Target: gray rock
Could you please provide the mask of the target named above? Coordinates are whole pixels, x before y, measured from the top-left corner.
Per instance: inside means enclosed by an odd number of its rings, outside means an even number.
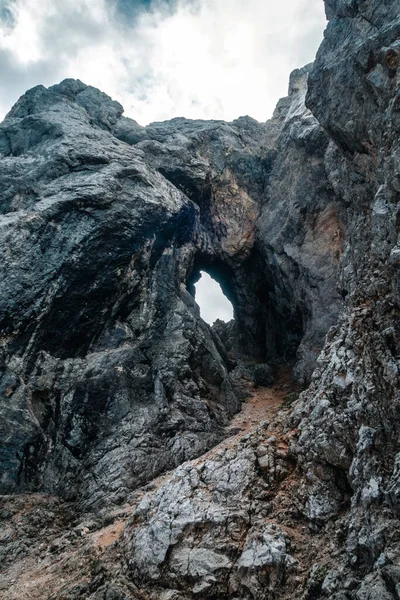
[[[231,123],[175,120],[142,128],[122,115],[122,107],[103,93],[79,81],[67,80],[46,90],[42,85],[25,93],[1,125],[0,197],[1,277],[0,325],[2,333],[1,373],[3,445],[0,490],[4,492],[42,490],[80,501],[86,509],[121,502],[134,490],[161,472],[199,454],[222,438],[222,428],[239,408],[244,391],[229,373],[239,359],[252,364],[250,376],[257,385],[268,385],[273,379],[267,362],[297,361],[297,374],[304,379],[310,375],[317,351],[338,307],[332,291],[338,261],[314,256],[313,241],[319,230],[300,225],[301,213],[291,209],[305,202],[324,231],[331,221],[326,179],[318,183],[319,198],[299,196],[310,164],[319,163],[327,143],[321,128],[303,106],[309,67],[292,76],[289,97],[282,102],[273,120],[263,125],[246,116]],[[222,339],[202,321],[193,298],[195,281],[202,267],[218,278],[235,308],[235,343]],[[297,191],[285,209],[294,214],[289,228],[276,199],[287,194],[280,187],[289,145],[296,164]],[[312,352],[305,340],[312,338]],[[290,177],[284,185],[294,186]]]
[[[1,493],[48,491],[78,502],[80,511],[122,503],[158,474],[184,463],[164,486],[142,500],[124,534],[121,552],[128,562],[127,577],[151,598],[229,597],[255,600],[270,596],[361,600],[396,599],[399,595],[399,402],[400,344],[398,311],[400,294],[399,259],[400,128],[398,94],[400,55],[400,0],[326,0],[329,23],[315,62],[291,74],[288,97],[280,101],[272,119],[263,125],[246,116],[231,123],[177,119],[144,127],[122,116],[122,107],[98,90],[72,79],[47,89],[40,85],[25,93],[0,126],[0,371]],[[241,408],[243,378],[264,385],[270,381],[270,365],[291,364],[298,379],[310,384],[297,401],[269,425],[247,435],[237,445],[202,463],[186,463],[222,439],[228,419]],[[193,289],[202,268],[218,279],[234,306],[235,324],[208,326],[200,318]],[[1,558],[9,563],[29,554],[29,536],[16,531],[14,522],[4,529]],[[107,592],[107,575],[94,573],[88,592],[95,598]],[[72,598],[83,590],[70,586]]]
[[[290,555],[290,537],[276,524],[266,524],[263,509],[262,492],[267,487],[264,478],[258,471],[253,436],[247,436],[240,447],[227,450],[199,464],[186,464],[176,470],[172,478],[153,494],[149,494],[142,500],[131,523],[124,532],[124,553],[127,558],[132,579],[139,588],[146,590],[166,588],[171,590],[179,586],[191,598],[203,594],[224,598],[229,594],[245,598],[263,598],[267,590],[274,593],[289,581],[293,582],[297,561]],[[260,500],[254,500],[258,492]]]
[[[268,525],[263,531],[255,533],[249,537],[237,564],[241,585],[249,590],[252,594],[257,593],[257,588],[262,594],[262,590],[267,590],[271,591],[282,586],[287,575],[287,571],[294,568],[296,562],[287,552],[287,547],[286,538],[281,530],[275,525]]]

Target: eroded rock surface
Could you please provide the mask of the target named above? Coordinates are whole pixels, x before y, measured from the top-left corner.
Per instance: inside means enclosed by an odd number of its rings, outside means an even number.
[[[151,497],[145,497],[133,516],[133,526],[127,528],[124,535],[128,540],[125,550],[132,579],[139,588],[147,588],[151,585],[159,589],[155,596],[165,587],[176,590],[179,598],[201,596],[263,598],[268,590],[273,592],[282,587],[296,570],[296,560],[289,554],[290,540],[285,531],[266,519],[269,511],[266,499],[279,479],[279,456],[284,456],[285,443],[277,447],[277,440],[271,437],[268,441],[261,435],[250,440],[255,446],[245,439],[238,448],[220,452],[215,459],[206,461],[197,467],[190,464],[179,468],[172,479]],[[258,502],[261,496],[265,502]]]
[[[245,116],[231,123],[176,120],[142,127],[122,115],[122,107],[100,92],[72,79],[48,89],[38,86],[24,95],[0,126],[1,362],[2,493],[46,491],[76,502],[74,510],[99,515],[126,500],[126,529],[107,554],[95,555],[85,576],[74,570],[57,598],[146,598],[167,600],[214,599],[397,600],[400,596],[400,526],[399,260],[400,126],[400,1],[326,0],[328,26],[315,63],[292,73],[288,97],[280,101],[272,119],[263,125]],[[283,412],[219,453],[188,463],[222,438],[229,418],[240,409],[244,384],[267,385],[276,364],[291,364],[297,379],[310,385],[301,395],[288,397]],[[193,295],[200,268],[216,277],[235,307],[235,323],[209,327],[201,320]],[[18,519],[11,510],[0,538],[7,562],[18,560]],[[142,498],[137,489],[162,472],[183,463],[159,488]],[[77,563],[87,547],[74,551]]]
[[[175,120],[142,128],[122,115],[122,107],[99,91],[71,79],[49,89],[39,86],[24,94],[0,127],[1,231],[1,345],[2,432],[3,438],[1,492],[44,490],[74,500],[89,508],[125,500],[131,491],[161,473],[202,452],[217,442],[229,417],[240,409],[242,390],[233,372],[239,359],[263,385],[271,376],[270,362],[295,362],[299,379],[308,379],[327,330],[338,313],[339,300],[334,277],[340,263],[341,227],[338,202],[323,172],[323,156],[328,142],[319,124],[303,106],[309,67],[292,74],[289,97],[281,102],[272,121],[262,125],[245,116],[232,123]],[[195,282],[202,267],[218,278],[235,308],[236,357],[229,354],[217,334],[201,320],[193,298]]]

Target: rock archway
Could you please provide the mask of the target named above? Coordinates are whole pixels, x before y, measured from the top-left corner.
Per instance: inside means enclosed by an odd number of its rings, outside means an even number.
[[[270,265],[266,265],[258,251],[254,249],[242,263],[231,261],[231,263],[201,255],[196,256],[187,280],[187,288],[191,295],[195,296],[194,287],[202,270],[206,271],[220,284],[223,291],[234,307],[235,323],[235,330],[238,338],[236,346],[239,357],[262,362],[270,361],[277,364],[295,362],[297,350],[303,337],[307,316],[305,307],[296,306],[295,292],[289,285],[285,288],[282,283],[282,273],[274,273]]]
[[[232,374],[237,359],[263,363],[292,363],[300,379],[309,377],[328,327],[335,322],[340,297],[335,290],[341,251],[340,216],[322,166],[327,141],[319,125],[305,111],[289,119],[291,103],[302,103],[308,70],[295,74],[290,97],[280,104],[273,120],[263,125],[247,117],[231,123],[176,120],[143,128],[121,116],[122,107],[97,90],[70,79],[53,88],[35,87],[18,102],[0,128],[0,150],[7,160],[0,163],[0,177],[9,183],[2,190],[0,299],[2,419],[10,431],[2,456],[1,492],[44,490],[79,500],[85,508],[123,501],[132,491],[161,472],[199,454],[222,438],[223,427],[242,404]],[[236,358],[224,344],[227,336],[203,323],[193,297],[193,286],[201,268],[215,276],[235,308]]]

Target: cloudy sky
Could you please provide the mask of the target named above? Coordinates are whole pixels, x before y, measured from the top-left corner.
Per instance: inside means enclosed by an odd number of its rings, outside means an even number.
[[[201,272],[201,277],[196,286],[196,292],[195,299],[200,308],[200,312],[202,319],[211,324],[218,318],[227,322],[233,318],[233,307],[229,300],[225,297],[219,284],[205,272]]]
[[[125,106],[125,114],[144,124],[177,116],[192,118],[220,118],[231,120],[246,113],[261,121],[269,118],[278,98],[286,94],[288,77],[291,70],[312,61],[326,25],[322,0],[0,0],[0,120],[25,90],[40,83],[46,86],[56,83],[67,77],[73,77],[100,88]]]

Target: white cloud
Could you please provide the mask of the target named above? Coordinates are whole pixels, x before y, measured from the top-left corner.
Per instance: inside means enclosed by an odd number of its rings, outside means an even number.
[[[193,118],[219,118],[230,120],[247,113],[261,121],[269,118],[279,97],[286,95],[289,71],[312,60],[322,36],[325,20],[322,0],[177,0],[174,11],[157,10],[139,12],[135,20],[115,14],[115,4],[109,0],[75,0],[71,3],[58,0],[0,0],[0,5],[10,18],[0,27],[0,118],[27,88],[39,83],[50,85],[68,77],[73,77],[100,88],[123,104],[126,114],[142,123],[182,116]],[[132,5],[139,4],[136,0],[130,0]]]
[[[200,308],[200,313],[203,320],[212,325],[216,319],[220,319],[226,322],[230,321],[233,317],[233,306],[223,293],[220,285],[205,272],[201,272],[201,277],[196,286],[196,292],[195,299]]]

